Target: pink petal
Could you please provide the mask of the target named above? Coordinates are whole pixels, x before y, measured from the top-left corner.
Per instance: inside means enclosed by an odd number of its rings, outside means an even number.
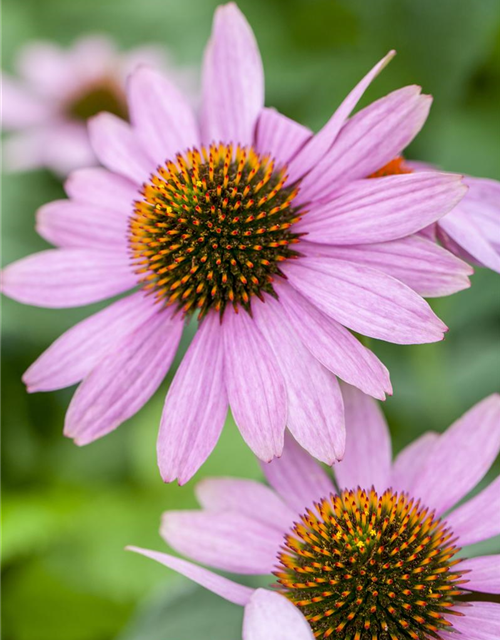
[[[312,508],[314,503],[334,493],[334,489],[332,481],[317,461],[303,450],[287,432],[285,439],[285,447],[282,456],[270,463],[261,465],[267,480],[273,488],[297,514],[303,514],[307,508]]]
[[[202,137],[205,144],[218,141],[243,145],[252,145],[256,122],[264,103],[264,78],[261,58],[256,41],[250,26],[234,2],[217,8],[214,19],[212,35],[206,49],[203,67],[202,88]]]
[[[414,486],[414,495],[419,497],[423,503],[441,513],[449,509],[475,487],[489,469],[500,449],[500,395],[493,394],[474,406],[442,434],[435,446],[431,450],[427,459],[427,463]]]
[[[208,511],[189,511],[168,511],[163,515],[161,535],[175,551],[206,565],[230,572],[242,574],[271,574],[277,563],[276,557],[283,542],[283,532],[253,517],[234,511],[230,512]]]
[[[187,482],[205,461],[215,446],[222,430],[228,409],[228,402],[224,382],[222,337],[217,314],[211,312],[201,323],[181,363],[168,392],[163,412],[157,445],[159,469],[165,482],[170,482],[177,478],[180,484]]]
[[[326,197],[341,185],[353,180],[367,177],[401,153],[421,129],[428,115],[431,103],[431,97],[420,95],[420,87],[408,86],[394,92],[370,105],[356,114],[344,125],[331,149],[326,155],[304,179],[301,184],[301,201],[313,200],[317,201]]]
[[[167,373],[175,354],[182,332],[182,323],[178,318],[173,319],[170,312],[164,310],[150,318],[132,333],[124,338],[114,349],[112,354],[102,360],[81,383],[71,401],[66,417],[64,434],[74,439],[77,444],[84,445],[112,431],[142,408],[157,389]]]
[[[367,245],[336,246],[316,244],[301,241],[301,252],[313,256],[327,256],[368,266],[381,271],[404,283],[422,296],[429,297],[445,296],[470,287],[469,277],[474,270],[467,264],[436,244],[419,235],[415,235],[393,241]]]
[[[128,260],[118,253],[77,249],[64,249],[60,250],[49,250],[34,254],[11,264],[4,269],[2,276],[2,290],[4,294],[22,303],[45,307],[58,308],[81,306],[111,297],[130,289],[138,284],[136,277],[128,264]]]
[[[256,142],[256,149],[261,154],[268,154],[277,161],[278,166],[283,165],[288,163],[312,136],[312,132],[307,128],[294,121],[271,108],[264,108],[260,114],[257,127]]]
[[[88,130],[92,146],[96,155],[101,163],[110,170],[122,175],[136,183],[141,184],[147,180],[157,164],[146,152],[131,126],[119,118],[109,113],[101,113],[88,120]]]
[[[139,198],[139,185],[120,175],[110,172],[105,169],[97,168],[78,169],[71,174],[66,181],[64,187],[69,197],[78,202],[100,207],[118,212],[128,217],[133,207],[133,202]]]
[[[167,554],[148,550],[131,546],[126,549],[150,558],[177,572],[225,599],[235,604],[243,606],[248,602],[254,590],[248,587],[241,585],[187,561]]]
[[[461,612],[464,616],[450,616],[451,621],[455,630],[461,633],[465,636],[465,640],[498,640],[500,637],[500,604],[491,602],[468,602],[464,605],[454,607],[457,611]]]
[[[390,51],[356,86],[348,95],[326,124],[307,144],[290,164],[290,180],[293,181],[303,176],[317,165],[331,148],[346,120],[368,87],[374,79],[385,67],[395,55],[396,51]]]
[[[23,47],[16,63],[19,72],[27,82],[31,86],[39,93],[53,99],[60,100],[70,94],[71,90],[76,88],[80,83],[79,78],[75,77],[71,56],[63,49],[55,44],[48,41],[32,41],[27,45]]]
[[[292,285],[328,315],[350,329],[367,336],[399,344],[418,344],[442,340],[446,327],[433,312],[427,303],[406,285],[380,271],[361,265],[341,260],[307,257],[286,265],[283,269]]]
[[[150,68],[143,66],[131,74],[128,83],[128,93],[131,122],[148,152],[158,164],[163,164],[167,159],[175,161],[176,153],[183,153],[188,149],[199,145],[199,134],[197,122],[192,108],[188,101],[183,95],[167,77]]]
[[[82,204],[68,200],[58,200],[45,205],[38,210],[36,228],[38,233],[49,242],[60,247],[104,250],[111,250],[123,253],[126,260],[128,254],[128,229],[129,223],[128,214],[133,210],[120,212],[86,204]]]
[[[290,529],[296,515],[275,492],[260,482],[245,479],[233,478],[206,478],[196,485],[195,492],[199,503],[206,510],[221,512],[226,511],[235,511],[263,522],[284,533]]]
[[[500,476],[486,488],[473,498],[469,500],[447,515],[446,520],[454,532],[459,538],[461,546],[467,546],[500,535]]]
[[[342,389],[344,400],[347,437],[346,449],[344,459],[333,468],[339,488],[350,490],[359,487],[368,490],[373,486],[380,495],[389,487],[389,481],[391,462],[391,439],[385,419],[378,404],[374,399],[351,386],[343,384]]]
[[[341,187],[329,202],[312,206],[309,212],[299,224],[300,229],[307,232],[309,241],[337,245],[368,244],[393,240],[410,235],[433,223],[447,213],[461,200],[467,189],[461,181],[461,176],[435,172],[421,172],[405,175],[399,175],[373,180],[358,180]]]
[[[243,624],[243,640],[314,640],[311,628],[299,609],[282,595],[266,589],[256,589],[245,608]]]
[[[399,453],[393,463],[392,476],[389,484],[395,491],[405,491],[411,494],[415,483],[426,466],[428,457],[432,448],[439,439],[439,435],[434,432],[427,432],[407,446]]]
[[[458,569],[461,571],[471,571],[464,577],[468,581],[464,588],[485,593],[500,594],[500,555],[489,555],[467,559],[461,562]],[[482,513],[480,517],[484,517]]]
[[[52,116],[50,106],[43,99],[36,96],[26,87],[4,73],[1,73],[2,97],[2,127],[4,130],[19,129],[40,125],[45,123]]]
[[[469,188],[468,196],[464,201],[464,206],[468,213],[475,222],[477,226],[495,249],[500,253],[500,181],[465,176],[465,182]]]
[[[302,341],[312,354],[321,364],[347,382],[356,386],[365,392],[384,401],[386,392],[391,394],[392,390],[387,369],[379,360],[342,326],[325,315],[292,287],[285,283],[278,289],[280,301],[288,315],[288,319]]]
[[[483,265],[500,273],[500,256],[499,252],[487,237],[478,220],[471,215],[470,209],[477,205],[464,201],[439,222],[439,227],[460,247],[470,254]],[[442,237],[444,245],[454,252],[454,247],[447,242],[446,236]]]
[[[149,298],[145,298],[143,292],[137,292],[110,305],[101,311],[80,322],[63,334],[33,363],[23,376],[23,380],[29,392],[50,391],[70,386],[82,380],[98,363],[107,354],[113,351],[119,343],[160,309]]]
[[[253,316],[257,325],[274,352],[286,385],[288,404],[288,412],[287,425],[297,442],[316,458],[330,465],[343,457],[345,445],[344,415],[342,398],[336,378],[314,358],[302,343],[290,325],[280,303],[267,296],[265,304],[257,302],[253,305]]]
[[[8,171],[23,171],[46,166],[59,176],[65,176],[71,171],[78,168],[96,164],[96,159],[89,142],[86,127],[81,123],[56,120],[47,124],[10,135],[5,142],[4,148],[5,162]]]
[[[268,462],[282,453],[284,432],[287,414],[286,386],[277,361],[271,348],[254,322],[246,312],[242,311],[237,314],[228,308],[223,319],[222,328],[224,339],[225,365],[225,381],[232,413],[245,441],[261,460]]]

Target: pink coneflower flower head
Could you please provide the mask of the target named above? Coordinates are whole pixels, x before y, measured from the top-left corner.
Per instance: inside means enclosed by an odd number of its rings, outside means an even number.
[[[468,192],[461,202],[436,223],[426,230],[427,235],[440,241],[443,246],[451,252],[469,262],[500,272],[500,183],[495,180],[466,176],[464,181],[468,188]],[[428,171],[435,168],[425,164],[407,161],[400,156],[394,159],[369,177],[384,177],[396,175],[409,174],[415,171]]]
[[[445,295],[468,286],[470,267],[427,239],[412,235],[449,211],[466,192],[459,176],[432,172],[390,177],[383,181],[357,179],[376,170],[409,143],[425,121],[431,101],[415,87],[404,87],[348,118],[365,88],[391,57],[391,53],[358,84],[318,135],[263,105],[263,67],[253,33],[237,6],[230,4],[217,9],[212,36],[204,58],[201,115],[198,121],[187,98],[168,80],[145,66],[133,73],[128,84],[129,124],[112,114],[101,114],[91,121],[90,132],[94,150],[106,169],[80,170],[71,175],[66,185],[70,199],[43,206],[38,215],[38,232],[59,248],[28,257],[8,267],[3,274],[4,293],[24,303],[52,307],[80,306],[139,288],[67,332],[29,369],[24,378],[30,391],[53,390],[83,381],[71,401],[64,432],[82,445],[110,432],[139,409],[157,389],[172,363],[186,318],[198,317],[199,327],[167,393],[158,442],[158,458],[163,479],[186,482],[209,455],[218,440],[229,407],[246,443],[265,462],[282,453],[286,425],[298,442],[317,458],[330,464],[343,456],[345,438],[343,404],[337,376],[381,400],[392,391],[386,367],[348,331],[401,344],[441,341],[446,329],[420,295]]]
[[[166,512],[162,522],[161,535],[177,552],[217,569],[240,574],[274,574],[276,580],[269,590],[253,591],[185,560],[162,553],[133,548],[237,604],[246,606],[243,639],[292,638],[337,638],[343,640],[432,640],[497,640],[500,636],[500,604],[488,596],[500,593],[500,555],[471,557],[472,545],[500,534],[500,477],[470,499],[463,501],[487,472],[500,450],[500,395],[492,395],[475,406],[441,435],[428,431],[392,459],[389,431],[376,401],[347,385],[344,391],[348,435],[345,459],[334,467],[334,480],[299,446],[290,440],[282,458],[262,467],[270,486],[243,479],[215,478],[202,481],[195,490],[203,510]],[[274,620],[276,636],[265,629],[269,620]],[[282,623],[286,632],[278,633]],[[254,612],[261,608],[261,618]]]
[[[167,68],[179,81],[189,83],[188,74],[175,69],[159,47],[144,47],[120,53],[111,39],[105,36],[87,36],[76,40],[68,50],[50,42],[41,41],[26,44],[15,61],[19,80],[2,73],[3,107],[2,128],[12,132],[5,142],[5,166],[11,170],[23,170],[47,166],[58,174],[65,175],[75,169],[96,164],[97,160],[89,141],[86,124],[89,118],[104,110],[125,118],[129,117],[125,91],[125,79],[140,62]]]

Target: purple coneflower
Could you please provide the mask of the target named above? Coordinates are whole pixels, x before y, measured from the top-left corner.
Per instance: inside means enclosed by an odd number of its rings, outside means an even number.
[[[43,41],[30,43],[22,49],[16,60],[19,80],[2,73],[2,128],[12,132],[5,142],[5,166],[12,171],[46,167],[61,175],[66,175],[72,170],[96,164],[97,160],[89,141],[86,120],[104,110],[124,118],[129,117],[124,84],[127,76],[138,64],[145,63],[165,68],[188,88],[189,76],[187,71],[176,70],[172,64],[167,64],[166,56],[160,48],[144,47],[120,53],[111,39],[104,36],[87,36],[76,40],[69,49],[63,49],[52,43]]]
[[[186,318],[197,314],[199,327],[168,392],[158,440],[159,465],[164,480],[186,482],[207,458],[218,440],[229,406],[245,441],[262,461],[282,454],[286,425],[303,448],[328,465],[341,458],[344,451],[344,409],[337,376],[380,400],[392,391],[386,367],[348,331],[400,344],[417,344],[442,340],[446,328],[421,296],[447,295],[468,286],[469,266],[432,242],[415,234],[455,207],[465,192],[460,176],[428,171],[376,180],[363,179],[400,153],[425,122],[431,101],[418,87],[404,87],[348,118],[365,89],[394,54],[390,53],[359,83],[317,135],[264,105],[263,70],[252,31],[234,3],[218,9],[204,62],[201,116],[198,121],[188,101],[167,79],[145,67],[134,72],[127,86],[130,125],[112,114],[100,114],[90,124],[93,149],[106,168],[77,170],[65,184],[70,199],[51,203],[38,212],[38,232],[59,248],[30,256],[8,267],[3,274],[3,292],[24,303],[49,307],[81,306],[139,288],[66,332],[29,368],[24,379],[30,391],[48,391],[80,383],[67,413],[65,434],[83,445],[111,431],[144,406],[164,378],[174,357]]]
[[[497,640],[500,636],[500,604],[488,601],[488,594],[500,594],[500,555],[468,557],[469,546],[500,534],[500,478],[463,503],[489,469],[500,449],[500,396],[495,394],[480,402],[441,435],[429,431],[407,447],[392,462],[390,435],[377,402],[351,387],[343,387],[348,435],[345,459],[334,467],[335,481],[295,442],[288,442],[282,458],[262,467],[271,488],[255,481],[229,478],[215,478],[202,481],[195,490],[203,510],[166,512],[160,533],[175,550],[210,567],[241,574],[275,574],[274,589],[255,591],[180,558],[149,550],[130,548],[177,571],[228,600],[245,607],[243,640],[330,638],[356,640]]]

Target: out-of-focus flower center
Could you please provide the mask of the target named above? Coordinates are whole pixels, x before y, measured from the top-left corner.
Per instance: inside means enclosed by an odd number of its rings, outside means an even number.
[[[71,119],[85,121],[101,112],[108,112],[118,116],[126,120],[128,119],[128,113],[125,95],[119,86],[112,80],[105,80],[90,86],[69,100],[65,109],[66,115]]]
[[[299,241],[299,234],[292,231],[292,225],[300,219],[298,208],[292,205],[298,189],[286,187],[286,168],[276,169],[273,159],[259,155],[251,148],[242,148],[223,144],[213,145],[208,148],[193,149],[160,167],[141,191],[143,199],[137,202],[130,223],[130,247],[137,273],[143,286],[166,304],[175,304],[187,314],[199,310],[201,317],[213,308],[222,316],[228,304],[250,311],[252,296],[267,293],[276,296],[273,286],[274,277],[284,277],[279,267],[280,263],[300,255],[291,247]]]
[[[276,574],[283,593],[301,609],[312,628],[315,637],[357,640],[391,640],[440,638],[440,632],[453,626],[444,616],[451,614],[455,598],[460,595],[461,574],[452,568],[461,561],[453,558],[459,549],[454,543],[453,534],[446,524],[405,494],[398,495],[390,490],[379,496],[374,490],[366,491],[358,488],[323,500],[307,513],[286,537],[284,550],[280,555],[280,566]]]
[[[382,168],[368,176],[370,178],[380,178],[393,175],[399,175],[413,173],[412,168],[407,165],[404,158],[402,156],[398,156],[382,167]]]

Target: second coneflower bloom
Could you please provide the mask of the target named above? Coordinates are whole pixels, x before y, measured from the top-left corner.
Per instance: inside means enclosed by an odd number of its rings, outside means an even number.
[[[500,594],[500,555],[475,556],[474,544],[500,535],[500,478],[463,503],[489,469],[500,451],[500,396],[495,394],[481,401],[442,434],[427,432],[392,459],[390,436],[382,413],[374,400],[353,388],[343,387],[348,435],[345,459],[334,467],[335,481],[293,441],[288,442],[283,458],[262,466],[270,486],[239,478],[208,478],[195,488],[202,509],[197,511],[171,511],[164,514],[161,532],[166,541],[178,552],[198,562],[230,573],[275,575],[270,589],[251,589],[183,559],[154,551],[131,548],[178,572],[233,603],[245,606],[242,640],[310,640],[314,638],[344,640],[497,640],[500,636],[500,607],[493,594]]]
[[[446,295],[468,286],[469,266],[431,242],[414,234],[440,218],[456,205],[466,191],[459,176],[433,172],[394,176],[381,181],[364,179],[402,151],[422,128],[431,101],[414,86],[402,88],[348,118],[365,89],[392,56],[388,54],[353,90],[318,135],[264,105],[263,68],[252,31],[234,3],[218,9],[204,62],[201,113],[197,120],[188,101],[166,78],[144,67],[135,72],[128,83],[129,124],[110,114],[99,114],[89,126],[93,148],[105,168],[74,172],[66,186],[70,200],[51,203],[38,212],[39,233],[58,247],[17,262],[4,270],[3,292],[24,303],[50,307],[67,307],[87,304],[138,289],[68,331],[37,360],[24,377],[30,391],[54,390],[80,382],[67,414],[65,433],[83,445],[113,430],[145,404],[163,380],[173,360],[186,318],[197,314],[199,327],[168,392],[158,440],[159,463],[163,479],[186,482],[214,449],[229,407],[247,445],[265,462],[283,452],[285,426],[310,454],[330,465],[344,453],[344,409],[337,376],[380,400],[392,391],[386,367],[348,331],[401,344],[441,341],[446,329],[421,296]]]

